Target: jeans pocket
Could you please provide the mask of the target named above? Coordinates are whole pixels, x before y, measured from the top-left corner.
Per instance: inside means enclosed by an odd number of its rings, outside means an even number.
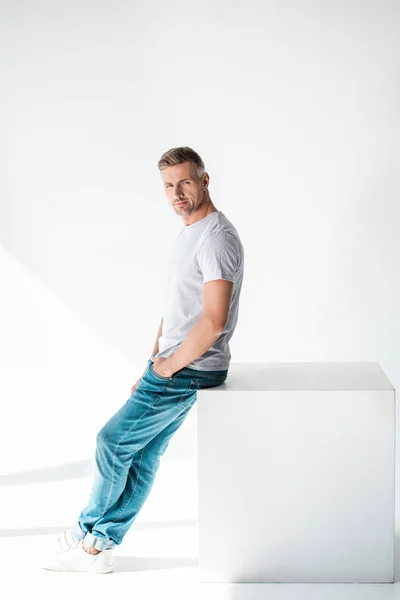
[[[171,380],[170,379],[170,377],[165,377],[158,374],[154,372],[154,371],[152,367],[153,362],[150,362],[149,366],[149,370],[152,375],[158,379],[165,381]]]
[[[187,401],[191,403],[196,395],[199,388],[199,385],[197,381],[191,380],[189,385],[184,393],[180,398],[178,403],[178,407],[179,406]]]
[[[183,371],[183,368],[176,371],[173,375],[169,377],[165,377],[161,375],[158,374],[154,371],[152,366],[154,361],[151,361],[151,358],[149,361],[149,366],[148,368],[150,373],[156,378],[164,382],[169,381],[173,379],[182,371]]]

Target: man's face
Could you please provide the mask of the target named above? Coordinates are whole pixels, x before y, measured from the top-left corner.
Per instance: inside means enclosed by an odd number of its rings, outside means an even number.
[[[198,177],[196,169],[192,162],[187,161],[181,164],[162,168],[161,175],[166,195],[170,203],[178,215],[183,216],[188,216],[195,212],[203,201],[205,189],[208,180],[205,172],[201,178]],[[183,202],[183,204],[178,203]]]

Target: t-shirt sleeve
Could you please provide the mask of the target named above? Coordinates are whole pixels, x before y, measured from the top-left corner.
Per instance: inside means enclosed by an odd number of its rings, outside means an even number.
[[[197,258],[200,269],[203,275],[203,283],[218,279],[222,279],[235,282],[237,270],[240,263],[240,247],[238,241],[233,235],[226,232],[219,232],[215,234],[211,233],[203,241],[197,253]]]

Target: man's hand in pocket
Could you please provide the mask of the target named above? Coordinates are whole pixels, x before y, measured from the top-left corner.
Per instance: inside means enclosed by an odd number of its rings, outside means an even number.
[[[163,357],[156,357],[158,358],[154,358],[152,365],[152,370],[157,374],[163,377],[170,377],[173,375],[168,367],[168,362],[165,366],[167,359]]]

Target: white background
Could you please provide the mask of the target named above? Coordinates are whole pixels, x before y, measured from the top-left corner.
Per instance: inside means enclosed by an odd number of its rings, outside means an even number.
[[[161,317],[169,251],[183,223],[165,198],[157,165],[162,153],[174,146],[190,146],[201,155],[210,176],[209,192],[214,203],[236,226],[245,249],[245,269],[238,325],[231,342],[232,362],[378,361],[396,389],[400,387],[399,166],[399,4],[393,0],[283,1],[124,2],[84,0],[28,2],[0,1],[0,444],[3,502],[1,531],[66,526],[83,506],[82,490],[65,509],[37,510],[48,493],[44,479],[69,489],[74,478],[89,492],[96,432],[130,395],[130,388],[141,375],[152,350]],[[182,432],[164,461],[186,457]],[[152,500],[159,517],[171,518],[171,508]]]

